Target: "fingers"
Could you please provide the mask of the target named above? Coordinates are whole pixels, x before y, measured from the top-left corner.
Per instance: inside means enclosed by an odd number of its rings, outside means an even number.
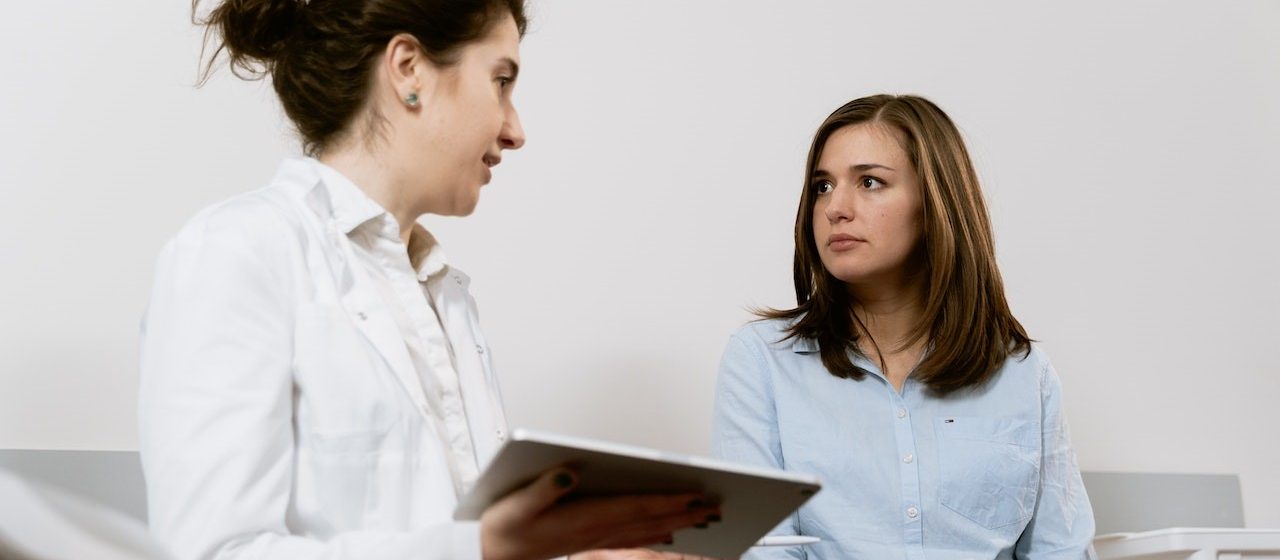
[[[563,468],[546,473],[524,488],[512,494],[486,512],[482,522],[489,521],[492,532],[506,534],[522,542],[523,549],[547,552],[548,557],[581,550],[634,548],[663,544],[670,540],[674,531],[710,521],[719,515],[719,508],[698,494],[620,496],[599,498],[583,498],[564,501],[558,500],[577,486],[577,477]]]
[[[524,518],[530,518],[550,508],[562,497],[573,489],[578,481],[576,474],[571,470],[564,468],[557,468],[548,470],[524,488],[512,493],[511,498],[517,516]]]
[[[705,529],[709,527],[711,523],[719,521],[719,512],[714,509],[701,508],[696,510],[651,519],[632,524],[617,534],[621,536],[631,536],[670,535],[678,531],[693,527]],[[652,542],[648,544],[656,544]]]
[[[557,512],[570,517],[589,519],[593,525],[607,525],[614,526],[625,525],[685,514],[700,514],[706,516],[719,513],[718,508],[702,495],[689,493],[669,495],[635,495],[599,498],[588,498],[572,502],[557,508]]]
[[[706,528],[712,523],[720,520],[719,509],[713,506],[705,506],[692,510],[633,522],[605,535],[602,540],[593,546],[601,548],[631,548],[671,543],[674,532],[692,527]]]

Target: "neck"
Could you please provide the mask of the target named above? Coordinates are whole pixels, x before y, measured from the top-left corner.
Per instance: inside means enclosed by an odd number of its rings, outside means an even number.
[[[341,173],[395,218],[399,226],[401,239],[407,244],[415,222],[425,212],[420,209],[421,203],[410,196],[411,191],[402,179],[398,177],[386,163],[384,158],[380,158],[362,147],[349,145],[331,150],[327,150],[317,157],[320,161]]]
[[[926,342],[923,337],[908,348],[903,346],[912,330],[919,322],[922,315],[923,285],[918,280],[875,285],[850,286],[850,291],[855,300],[853,311],[861,322],[866,335],[873,339],[881,354],[894,354],[922,346]],[[866,352],[871,353],[876,351],[868,342]]]

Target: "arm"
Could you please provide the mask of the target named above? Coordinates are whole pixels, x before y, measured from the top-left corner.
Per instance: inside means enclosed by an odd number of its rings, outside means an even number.
[[[749,334],[745,330],[732,337],[722,357],[715,394],[712,434],[712,453],[714,457],[746,464],[781,469],[785,466],[782,454],[771,376],[759,351],[743,338]],[[749,551],[746,557],[755,560],[804,559],[806,555],[802,547],[783,548],[756,548]],[[771,531],[769,535],[799,535],[797,515],[793,514]]]
[[[1071,559],[1094,558],[1092,544],[1095,528],[1091,506],[1082,482],[1074,451],[1070,444],[1067,424],[1062,410],[1060,381],[1052,366],[1046,362],[1040,373],[1042,429],[1042,450],[1040,491],[1033,517],[1017,543],[1015,550],[1017,558],[1027,560]]]
[[[395,560],[478,559],[496,560],[549,558],[584,549],[634,547],[659,543],[674,531],[703,522],[717,507],[689,508],[693,495],[645,495],[558,502],[577,482],[571,474],[552,471],[490,507],[479,522],[444,522],[410,531],[347,531],[324,540],[296,534],[287,517],[294,484],[293,332],[295,287],[307,284],[301,264],[291,266],[290,233],[275,215],[254,222],[264,231],[254,232],[236,217],[215,216],[197,220],[164,249],[159,260],[153,296],[143,329],[140,411],[140,439],[153,533],[181,559]]]
[[[408,533],[351,532],[323,541],[292,534],[285,518],[294,481],[293,387],[291,369],[293,340],[294,288],[288,245],[293,236],[275,216],[249,221],[239,215],[213,215],[196,220],[166,247],[158,261],[156,282],[144,326],[141,361],[140,440],[153,533],[183,559],[213,559],[288,558],[293,559],[480,558],[480,531],[478,523],[447,523]]]

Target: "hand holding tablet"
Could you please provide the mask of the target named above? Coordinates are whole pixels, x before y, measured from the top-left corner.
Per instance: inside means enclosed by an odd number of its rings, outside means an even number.
[[[814,477],[662,452],[655,450],[517,429],[479,479],[474,488],[458,504],[453,517],[458,520],[476,520],[491,505],[552,469],[565,466],[575,472],[576,486],[561,502],[569,505],[578,500],[592,500],[643,495],[659,500],[669,497],[705,496],[715,503],[702,506],[718,507],[720,521],[674,532],[672,543],[651,548],[655,550],[721,558],[738,557],[820,489],[820,482]]]

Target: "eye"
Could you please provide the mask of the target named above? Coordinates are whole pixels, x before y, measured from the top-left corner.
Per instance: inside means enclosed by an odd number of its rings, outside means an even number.
[[[501,76],[495,79],[499,83],[500,88],[504,90],[508,88],[513,81],[512,78],[505,76]]]
[[[815,193],[820,195],[829,193],[834,189],[834,185],[828,180],[820,180],[822,181],[815,182],[812,186]]]
[[[878,178],[870,176],[865,176],[859,180],[859,186],[868,189],[876,189],[884,187],[885,185],[884,181]]]

